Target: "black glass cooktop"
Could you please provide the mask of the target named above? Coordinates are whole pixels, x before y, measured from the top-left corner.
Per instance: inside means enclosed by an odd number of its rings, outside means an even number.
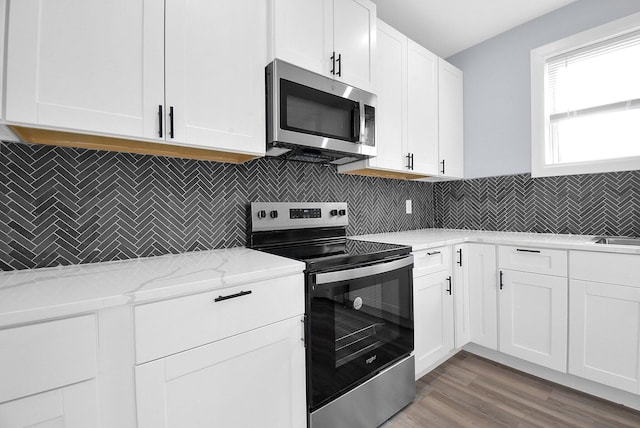
[[[328,240],[323,242],[303,243],[264,250],[270,253],[306,262],[308,271],[331,270],[378,262],[383,259],[404,256],[411,252],[410,246],[356,240],[344,238],[339,240]]]

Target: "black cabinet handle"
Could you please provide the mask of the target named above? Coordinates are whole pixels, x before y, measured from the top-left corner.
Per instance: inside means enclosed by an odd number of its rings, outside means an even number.
[[[445,172],[445,160],[443,159],[440,163],[442,164],[442,168],[441,172],[444,176]]]
[[[427,252],[427,255],[432,256],[432,255],[441,254],[441,252],[439,251],[436,251],[432,252]]]
[[[220,295],[220,296],[214,299],[214,302],[218,302],[235,298],[251,294],[253,292],[250,290],[248,291],[241,291],[237,293],[230,295],[224,296]]]
[[[517,248],[516,251],[521,252],[538,253],[542,252],[539,250],[522,249]]]
[[[333,51],[332,56],[330,58],[332,62],[332,69],[330,71],[331,74],[333,75],[337,74],[335,72],[335,66],[336,60],[335,55],[335,51]]]
[[[446,290],[450,296],[451,294],[452,296],[452,278],[450,275],[447,279],[449,286],[447,290]]]
[[[458,249],[457,251],[459,256],[459,258],[457,262],[461,268],[462,266],[462,249]]]
[[[173,111],[174,109],[172,105],[170,108],[169,116],[170,120],[170,138],[173,139],[174,137],[174,115]]]
[[[407,166],[406,164],[407,169],[411,169],[411,155],[409,152],[406,156],[407,160]]]
[[[159,104],[158,108],[159,128],[159,138],[163,138],[163,106]]]
[[[338,70],[337,75],[340,76],[341,76],[342,66],[341,58],[341,54],[339,54],[337,59],[336,61],[338,64]]]
[[[500,280],[499,285],[501,291],[503,288],[503,271],[500,271],[499,276],[500,274]]]
[[[413,170],[414,170],[414,155],[415,154],[411,153],[410,162],[410,169]]]

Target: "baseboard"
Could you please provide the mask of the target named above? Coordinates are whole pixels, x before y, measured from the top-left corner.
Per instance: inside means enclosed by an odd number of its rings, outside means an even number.
[[[423,370],[418,373],[416,373],[415,378],[416,381],[436,368],[445,362],[463,349],[464,348],[458,348],[460,349],[455,349],[453,350],[448,354],[435,362]]]
[[[640,411],[640,395],[638,395],[623,391],[585,379],[569,374],[563,373],[522,360],[476,344],[471,343],[462,347],[466,351],[540,378],[595,396],[636,410]]]

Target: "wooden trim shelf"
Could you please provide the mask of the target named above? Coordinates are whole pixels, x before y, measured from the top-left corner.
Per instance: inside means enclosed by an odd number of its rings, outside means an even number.
[[[361,176],[378,177],[382,178],[401,179],[410,180],[422,178],[427,178],[431,176],[412,173],[393,171],[381,170],[369,168],[360,169],[348,171],[342,171],[341,173]]]
[[[140,141],[111,137],[50,130],[9,125],[9,127],[21,141],[30,143],[98,150],[132,153],[150,155],[221,162],[239,164],[261,157],[257,155],[244,154],[159,143]]]

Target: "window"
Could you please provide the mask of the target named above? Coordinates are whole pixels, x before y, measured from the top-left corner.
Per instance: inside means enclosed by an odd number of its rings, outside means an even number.
[[[622,19],[531,51],[532,83],[532,176],[544,176],[640,169],[640,13]]]

